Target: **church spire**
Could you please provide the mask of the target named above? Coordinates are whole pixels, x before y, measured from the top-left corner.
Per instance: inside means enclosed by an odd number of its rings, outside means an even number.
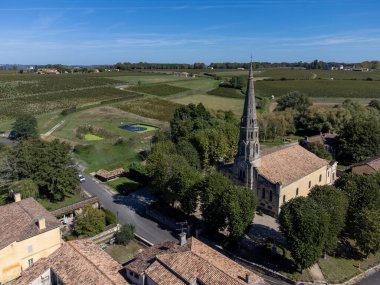
[[[243,112],[240,124],[240,134],[238,146],[238,152],[235,158],[234,167],[234,174],[236,178],[244,182],[249,187],[252,189],[254,182],[254,168],[260,166],[260,155],[259,132],[259,127],[257,118],[254,88],[253,68],[251,59],[250,68],[248,78],[246,93]]]

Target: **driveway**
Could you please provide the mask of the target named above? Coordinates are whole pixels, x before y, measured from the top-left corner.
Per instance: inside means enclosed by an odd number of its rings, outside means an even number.
[[[124,224],[131,224],[135,225],[136,233],[152,243],[157,243],[164,240],[176,240],[177,238],[172,235],[170,231],[163,228],[155,222],[145,217],[145,207],[154,201],[153,197],[148,193],[147,189],[141,189],[127,196],[116,194],[114,194],[103,188],[101,184],[93,180],[93,178],[85,174],[86,179],[85,183],[81,183],[82,188],[93,196],[97,196],[101,202],[102,206],[113,212],[117,217],[118,215],[119,223]]]

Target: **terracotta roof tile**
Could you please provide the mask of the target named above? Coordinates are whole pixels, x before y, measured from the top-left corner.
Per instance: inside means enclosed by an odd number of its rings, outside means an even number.
[[[16,284],[21,285],[29,285],[32,281],[36,279],[44,272],[50,268],[59,278],[65,285],[80,285],[95,284],[102,285],[129,284],[121,275],[122,266],[112,259],[108,254],[103,251],[93,242],[89,240],[78,240],[65,243],[57,250],[48,257],[40,260],[31,267],[24,271]]]
[[[159,243],[153,247],[145,249],[139,254],[133,262],[126,266],[126,269],[132,270],[136,264],[143,261],[140,273],[144,272],[149,277],[159,285],[174,284],[179,285],[193,283],[199,280],[202,284],[209,285],[238,285],[247,284],[245,280],[247,274],[249,274],[254,284],[266,284],[263,279],[200,241],[194,238],[190,238],[185,246],[180,246],[178,243],[170,242]],[[166,281],[172,279],[174,283]]]
[[[0,249],[1,249],[16,241],[20,241],[51,230],[60,226],[60,222],[48,211],[36,201],[32,198],[28,198],[20,201],[5,205],[0,207]],[[46,229],[40,230],[38,226],[37,219],[44,216],[46,224]]]
[[[258,167],[259,174],[273,183],[280,183],[284,186],[288,185],[325,166],[329,165],[328,161],[320,158],[311,152],[299,145],[293,145],[288,147],[280,149],[262,156],[261,159],[261,166]]]

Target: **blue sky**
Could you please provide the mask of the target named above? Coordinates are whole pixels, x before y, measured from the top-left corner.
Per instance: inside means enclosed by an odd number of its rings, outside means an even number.
[[[118,0],[0,0],[0,63],[44,64],[49,63],[78,64],[109,64],[126,61],[135,62],[141,61],[154,62],[214,62],[231,61],[246,62],[252,54],[255,61],[310,61],[317,58],[317,60],[355,62],[365,60],[380,60],[380,0],[244,0],[228,1],[220,0],[188,1],[177,0]]]

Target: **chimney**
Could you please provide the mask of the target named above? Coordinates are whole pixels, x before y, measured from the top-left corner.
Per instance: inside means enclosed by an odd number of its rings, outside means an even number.
[[[187,234],[183,232],[179,234],[179,240],[180,246],[184,246],[187,242],[186,235]]]
[[[20,202],[21,200],[21,193],[16,192],[15,194],[14,192],[14,202]]]
[[[246,276],[246,283],[248,284],[252,284],[252,277],[250,273],[247,273]]]
[[[41,216],[41,217],[38,218],[37,222],[39,229],[40,230],[44,230],[46,227],[46,223],[45,218]]]

